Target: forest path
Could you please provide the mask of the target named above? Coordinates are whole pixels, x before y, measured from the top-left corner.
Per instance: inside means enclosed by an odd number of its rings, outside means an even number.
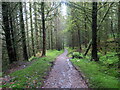
[[[55,62],[55,64],[52,69],[49,75],[47,80],[45,82],[44,88],[88,88],[88,87],[85,82],[82,78],[77,70],[73,67],[72,63],[71,63],[66,55],[68,54],[68,51],[65,49],[64,53],[57,57],[57,58]]]

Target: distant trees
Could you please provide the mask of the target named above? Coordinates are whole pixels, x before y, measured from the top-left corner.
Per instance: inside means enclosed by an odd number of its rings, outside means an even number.
[[[91,60],[93,60],[98,61],[99,59],[98,52],[100,52],[104,54],[107,54],[107,52],[112,51],[116,52],[116,49],[113,49],[115,48],[111,46],[114,45],[116,46],[116,42],[117,44],[115,37],[116,39],[118,34],[117,28],[120,26],[116,27],[118,22],[117,21],[117,12],[116,14],[117,7],[117,3],[111,2],[112,3],[102,2],[96,3],[98,2],[88,3],[70,2],[65,4],[70,7],[70,10],[68,11],[69,15],[68,14],[67,31],[67,35],[69,32],[69,39],[67,40],[67,44],[68,46],[76,48],[78,50],[80,50],[80,46],[82,48],[81,52],[84,52],[84,56],[86,56],[88,54],[90,55],[91,53]],[[81,32],[78,32],[79,31]],[[119,36],[118,37],[119,39]]]
[[[59,50],[63,49],[65,45],[74,48],[72,49],[77,49],[80,53],[84,53],[84,55],[91,54],[91,60],[99,61],[98,51],[106,55],[108,51],[116,51],[112,45],[117,45],[117,49],[118,57],[120,57],[119,54],[120,49],[119,36],[120,38],[119,29],[120,18],[119,13],[119,4],[111,2],[112,3],[95,3],[97,2],[90,3],[68,2],[65,4],[71,8],[67,8],[67,13],[68,13],[66,17],[63,17],[60,12],[62,11],[59,7],[61,4],[57,2],[33,2],[35,3],[29,2],[16,2],[12,3],[8,2],[2,2],[2,11],[3,21],[2,25],[3,33],[1,33],[3,36],[3,46],[2,57],[6,63],[11,63],[18,60],[27,60],[32,56],[36,56],[36,53],[40,52],[43,56],[45,56],[48,49],[55,49]],[[117,14],[117,7],[118,9],[118,17]]]
[[[71,2],[66,4],[72,9],[69,10],[70,14],[68,17],[70,20],[68,21],[69,23],[68,32],[71,32],[71,38],[69,38],[70,40],[68,41],[68,45],[71,41],[71,45],[68,46],[76,47],[74,48],[79,47],[77,48],[79,52],[82,52],[83,44],[86,48],[87,47],[87,43],[91,37],[90,38],[91,34],[88,35],[87,33],[91,33],[90,32],[89,28],[91,28],[90,23],[91,25],[91,19],[88,18],[88,14],[86,14],[91,12],[86,10],[88,9],[84,7],[85,5],[85,3],[78,3],[80,2],[76,3]],[[88,5],[87,3],[86,5]]]
[[[3,21],[2,25],[3,33],[0,33],[1,34],[3,35],[3,47],[2,54],[3,54],[4,66],[8,65],[8,63],[13,63],[14,61],[21,60],[27,60],[32,56],[36,56],[36,53],[40,52],[40,54],[42,50],[42,56],[45,56],[46,54],[46,50],[49,49],[56,49],[56,39],[61,35],[57,35],[56,37],[56,31],[54,30],[59,28],[57,27],[55,27],[54,18],[56,18],[57,19],[60,12],[60,9],[58,9],[60,5],[60,3],[46,2],[33,2],[35,3],[29,2],[13,2],[15,3],[7,2],[2,2],[2,11]],[[57,42],[59,41],[62,45],[62,41],[59,39]],[[56,8],[57,10],[59,12],[56,12]],[[60,46],[60,50],[61,48],[63,46]],[[58,45],[60,45],[59,43]],[[9,60],[8,58],[9,56]]]

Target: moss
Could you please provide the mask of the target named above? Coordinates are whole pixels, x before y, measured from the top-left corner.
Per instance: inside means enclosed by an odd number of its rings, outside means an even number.
[[[115,72],[117,71],[113,69],[109,69],[108,67],[100,65],[100,64],[93,61],[89,61],[89,60],[85,58],[83,59],[79,59],[75,58],[77,59],[71,59],[72,63],[76,66],[79,67],[80,70],[84,73],[86,77],[89,81],[89,86],[92,88],[120,88],[118,85],[119,81],[117,77],[114,77],[119,73]]]
[[[3,84],[3,87],[12,88],[32,88],[41,87],[42,84],[44,79],[46,78],[44,77],[48,74],[47,73],[49,70],[52,64],[50,62],[54,61],[54,60],[57,56],[63,52],[63,51],[52,50],[48,50],[47,52],[47,56],[45,57],[39,58],[28,67],[21,70],[16,71],[10,74],[10,75],[13,79],[12,78],[10,82],[5,84],[4,86]]]

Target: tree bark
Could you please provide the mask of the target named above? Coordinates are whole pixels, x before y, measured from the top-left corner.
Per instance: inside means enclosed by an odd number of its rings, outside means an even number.
[[[43,35],[43,43],[42,56],[45,56],[46,54],[46,34],[45,25],[45,21],[44,8],[44,2],[42,2],[41,5],[42,18],[42,23]]]
[[[87,48],[85,54],[84,52],[84,56],[86,56],[92,44],[92,40],[90,40],[90,41]]]
[[[53,29],[51,27],[51,48],[53,51]],[[52,25],[52,22],[51,23]]]
[[[26,8],[27,6],[25,1],[25,10],[26,14],[25,12],[26,25],[26,33],[27,43],[27,47],[28,57],[31,57],[30,49],[29,40],[29,36],[28,23],[28,17],[27,13],[28,13]]]
[[[92,60],[97,61],[98,61],[97,48],[97,2],[93,2],[92,16]]]
[[[119,60],[118,64],[118,68],[120,68],[120,2],[119,0],[118,7],[118,34],[117,35],[118,47],[117,51]]]
[[[85,15],[84,18],[84,22],[85,34],[86,37],[85,40],[84,44],[85,42],[85,48],[87,48],[87,39],[88,35],[87,28],[87,24],[86,20],[87,22],[86,13],[86,8],[84,11]],[[86,7],[86,3],[84,3],[84,7]]]
[[[81,36],[79,28],[78,31],[78,38],[79,44],[78,42],[79,46],[79,50],[81,50],[78,52],[81,52],[82,49],[81,44]]]
[[[32,46],[32,55],[36,56],[35,55],[35,51],[34,44],[34,39],[33,30],[33,26],[32,15],[32,11],[31,7],[32,9],[31,5],[31,1],[30,3],[30,8],[29,6],[30,14],[30,22],[31,26],[30,24],[31,28],[31,34]]]
[[[35,27],[36,39],[36,49],[38,52],[40,48],[39,44],[38,35],[38,28],[37,15],[37,9],[36,5],[37,5],[35,1],[34,3],[34,7],[35,19]]]
[[[2,2],[2,11],[3,21],[5,36],[5,38],[7,50],[9,59],[9,63],[11,63],[15,60],[14,55],[14,49],[12,48],[12,44],[11,39],[10,32],[9,21],[8,23],[9,20],[8,13],[9,11],[8,10],[9,6],[8,8],[8,3],[6,2]]]
[[[14,57],[14,61],[17,61],[17,57],[16,54],[17,56],[16,51],[16,47],[15,43],[16,45],[15,40],[13,27],[13,23],[12,14],[10,10],[11,6],[9,3],[9,13],[8,11],[9,15],[10,28],[12,41],[12,44],[14,52],[14,56],[12,57]]]
[[[28,60],[27,48],[26,43],[25,30],[24,24],[23,13],[22,6],[22,2],[20,2],[20,25],[22,37],[22,42],[23,52],[23,56],[24,60]]]

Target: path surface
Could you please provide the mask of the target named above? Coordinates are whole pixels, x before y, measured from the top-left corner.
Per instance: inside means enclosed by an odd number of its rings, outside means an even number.
[[[53,67],[53,68],[50,73],[47,80],[45,82],[44,88],[88,88],[86,84],[85,83],[85,82],[79,74],[79,72],[74,68],[66,55],[67,55],[68,51],[66,49],[65,52],[59,56],[57,58],[54,66]]]

